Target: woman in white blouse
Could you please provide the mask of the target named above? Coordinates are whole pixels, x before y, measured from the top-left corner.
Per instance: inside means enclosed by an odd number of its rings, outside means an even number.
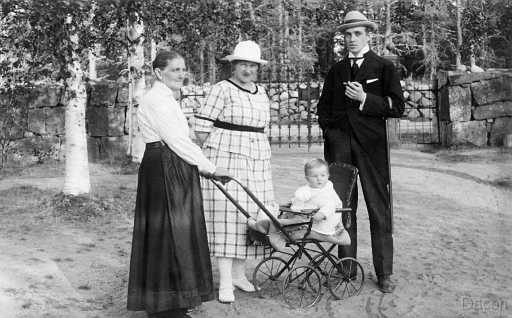
[[[162,51],[156,56],[153,66],[156,80],[153,86],[143,97],[138,112],[139,125],[146,147],[139,171],[130,267],[127,306],[129,310],[145,310],[150,317],[189,317],[186,310],[214,297],[212,274],[205,224],[199,174],[218,177],[227,176],[203,155],[201,149],[190,140],[187,121],[178,104],[175,97],[182,85],[186,69],[184,59],[176,52]]]
[[[204,141],[203,148],[206,155],[218,167],[223,167],[244,184],[267,206],[275,205],[274,198],[270,160],[271,153],[268,137],[265,131],[270,119],[270,103],[265,89],[255,83],[259,66],[267,62],[261,59],[259,46],[254,41],[241,41],[235,48],[232,54],[224,58],[232,63],[232,76],[227,80],[221,81],[212,87],[203,105],[196,115],[195,130],[199,139]],[[219,302],[234,302],[233,287],[249,292],[254,292],[255,288],[245,275],[245,260],[265,257],[265,250],[263,246],[250,244],[247,235],[248,220],[210,182],[204,182],[203,188],[209,244],[212,255],[217,258],[220,277]],[[227,189],[252,216],[253,220],[257,218],[259,209],[241,188],[235,184],[228,184]]]

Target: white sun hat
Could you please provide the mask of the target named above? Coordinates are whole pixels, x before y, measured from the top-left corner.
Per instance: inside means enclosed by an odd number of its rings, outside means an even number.
[[[239,60],[252,62],[260,64],[266,64],[269,62],[261,59],[261,51],[259,46],[256,42],[248,40],[249,41],[242,41],[237,44],[232,54],[225,57],[224,56],[224,60],[231,61]]]
[[[377,24],[367,19],[365,15],[358,11],[349,11],[346,15],[344,19],[343,23],[339,28],[340,32],[350,28],[364,26],[364,27],[368,27],[372,30],[375,31],[377,28]]]

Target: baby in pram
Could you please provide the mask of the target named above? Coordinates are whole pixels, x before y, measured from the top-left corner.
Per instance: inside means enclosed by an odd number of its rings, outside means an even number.
[[[302,211],[310,209],[319,209],[311,217],[313,221],[310,233],[305,237],[312,239],[342,245],[350,245],[350,238],[341,221],[341,213],[336,213],[336,208],[342,208],[342,202],[335,191],[332,183],[329,179],[329,171],[327,162],[321,159],[313,159],[305,164],[304,171],[307,184],[298,188],[295,192],[290,208],[293,211]],[[284,246],[284,240],[282,236],[276,228],[264,213],[260,212],[257,219],[249,220],[249,226],[258,231],[269,234],[269,240],[273,247],[279,250]],[[304,218],[293,213],[286,212],[279,217],[282,225],[304,222]],[[297,238],[302,234],[296,234],[292,237]]]
[[[304,171],[307,184],[298,188],[296,191],[290,209],[300,211],[306,209],[320,209],[312,216],[313,222],[311,231],[306,238],[310,238],[341,245],[350,245],[350,238],[341,221],[341,213],[336,213],[336,208],[342,208],[342,202],[335,191],[332,183],[329,179],[329,171],[327,162],[321,159],[313,159],[305,164]]]

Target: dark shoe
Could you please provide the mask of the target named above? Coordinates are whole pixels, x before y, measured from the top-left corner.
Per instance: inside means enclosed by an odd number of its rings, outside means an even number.
[[[378,279],[378,287],[381,292],[386,293],[392,293],[394,290],[396,286],[395,285],[391,280],[389,275],[385,275],[383,276],[379,276]]]
[[[162,312],[154,313],[148,315],[149,318],[185,318],[190,317],[187,312],[187,309],[175,309],[166,311]]]

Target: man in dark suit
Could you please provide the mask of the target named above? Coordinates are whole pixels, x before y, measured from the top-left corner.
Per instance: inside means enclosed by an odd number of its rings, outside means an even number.
[[[325,159],[330,163],[341,162],[352,164],[359,169],[359,176],[369,215],[373,261],[379,288],[382,292],[388,293],[393,291],[395,286],[390,277],[392,273],[393,257],[392,216],[390,202],[390,182],[386,126],[386,117],[400,117],[404,110],[403,94],[398,76],[392,63],[379,56],[369,49],[369,30],[376,30],[376,24],[370,21],[359,11],[350,11],[346,16],[340,28],[344,35],[345,44],[349,52],[347,56],[331,68],[326,78],[318,106],[318,120],[325,139],[324,150]],[[357,190],[351,203],[352,213],[352,225],[348,230],[353,244],[339,248],[339,257],[356,257],[357,245],[357,226],[356,222]]]

